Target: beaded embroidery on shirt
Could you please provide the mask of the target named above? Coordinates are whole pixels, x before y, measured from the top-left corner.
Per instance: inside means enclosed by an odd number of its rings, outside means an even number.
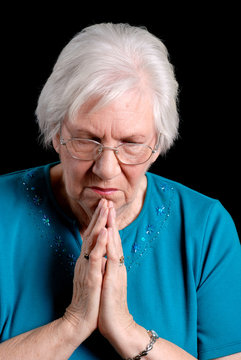
[[[73,253],[69,253],[65,245],[64,240],[60,234],[56,232],[54,224],[55,220],[51,217],[43,204],[43,196],[41,192],[41,189],[37,189],[35,185],[35,170],[25,171],[21,180],[27,198],[30,203],[30,207],[33,211],[29,214],[36,217],[35,221],[36,227],[40,234],[40,237],[49,239],[49,246],[53,251],[54,255],[58,258],[58,262],[66,267],[66,272],[69,276],[73,276],[74,268],[77,258]]]
[[[68,253],[68,252],[65,246],[64,240],[60,234],[56,232],[53,225],[54,219],[52,219],[43,205],[43,200],[41,194],[41,189],[37,189],[34,185],[35,170],[31,170],[25,172],[22,178],[22,183],[27,197],[34,209],[33,213],[36,215],[36,225],[42,237],[50,238],[50,247],[58,258],[58,260],[62,265],[67,266],[67,272],[71,276],[73,276],[74,269],[77,258],[73,253]],[[174,188],[167,183],[162,181],[159,186],[161,192],[166,193],[165,202],[157,204],[154,200],[152,206],[155,214],[151,223],[144,223],[141,231],[141,235],[134,242],[131,247],[131,250],[129,254],[125,254],[125,264],[128,272],[132,270],[141,263],[142,260],[154,246],[156,240],[159,238],[161,230],[167,225],[171,212],[174,192]]]
[[[125,254],[125,263],[127,271],[131,271],[132,270],[141,263],[143,258],[148,255],[149,251],[155,246],[155,242],[160,236],[161,231],[166,225],[167,227],[168,220],[171,214],[172,204],[173,202],[174,188],[167,183],[162,181],[159,186],[161,192],[166,193],[165,202],[157,204],[154,200],[152,205],[154,212],[154,216],[150,223],[143,223],[143,228],[140,236],[136,239],[132,245],[131,249],[131,253],[128,255]]]

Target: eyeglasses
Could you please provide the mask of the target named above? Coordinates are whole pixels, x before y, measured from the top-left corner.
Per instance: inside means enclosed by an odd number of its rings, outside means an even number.
[[[115,155],[120,163],[128,165],[137,165],[142,164],[146,162],[150,159],[152,155],[156,153],[159,147],[160,141],[160,133],[158,139],[158,140],[153,150],[149,145],[136,143],[122,143],[116,147],[111,147],[103,145],[97,141],[89,139],[75,138],[68,139],[66,140],[62,138],[60,140],[60,144],[65,146],[72,158],[84,161],[96,161],[101,155],[104,149],[114,151]]]

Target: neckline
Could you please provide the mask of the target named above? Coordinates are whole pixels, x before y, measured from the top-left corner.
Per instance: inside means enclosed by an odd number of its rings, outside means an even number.
[[[75,218],[71,218],[64,210],[59,204],[54,194],[51,183],[50,171],[51,167],[52,167],[59,164],[61,162],[54,162],[56,163],[51,163],[44,166],[44,173],[45,179],[47,186],[48,193],[51,201],[54,207],[58,212],[61,216],[65,218],[65,220],[73,225],[75,225],[77,224],[77,220]]]

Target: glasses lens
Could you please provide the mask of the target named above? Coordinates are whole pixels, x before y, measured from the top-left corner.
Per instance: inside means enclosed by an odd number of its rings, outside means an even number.
[[[149,146],[142,144],[121,144],[116,148],[115,153],[121,163],[132,165],[144,163],[149,160],[152,154],[152,150]],[[101,145],[92,140],[84,139],[73,139],[66,142],[67,149],[71,156],[77,159],[82,160],[89,161],[94,160],[98,157],[101,152]]]
[[[94,142],[90,140],[78,139],[72,139],[66,143],[67,148],[69,152],[74,158],[82,160],[93,160],[98,154],[99,145]]]
[[[150,158],[152,154],[152,150],[149,146],[142,144],[123,144],[118,147],[118,151],[117,155],[120,161],[125,164],[139,164],[144,163]]]

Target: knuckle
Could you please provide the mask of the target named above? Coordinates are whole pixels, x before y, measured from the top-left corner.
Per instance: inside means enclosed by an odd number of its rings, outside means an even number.
[[[105,244],[107,239],[106,238],[106,231],[104,231],[104,228],[99,234],[97,240],[97,244],[99,245],[103,245]]]
[[[100,286],[100,285],[102,281],[102,277],[100,273],[95,271],[92,271],[84,280],[84,284],[83,284],[85,289],[97,289],[98,285]]]
[[[93,287],[93,281],[92,280],[89,276],[85,278],[83,282],[83,285],[85,289],[87,289]]]
[[[100,259],[100,257],[97,252],[93,251],[92,251],[89,256],[89,259],[90,263],[94,263],[93,264],[99,261]]]

